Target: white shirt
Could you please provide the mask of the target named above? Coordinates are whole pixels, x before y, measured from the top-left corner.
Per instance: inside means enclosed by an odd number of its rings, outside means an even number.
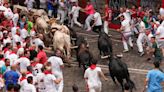
[[[18,49],[17,53],[18,57],[19,55],[24,53],[24,47],[23,49],[22,47]]]
[[[20,30],[20,34],[21,38],[25,39],[28,35],[28,31],[27,30],[23,28],[24,29]]]
[[[12,20],[14,21],[12,22],[18,22],[19,16],[18,12],[17,14],[16,12],[13,16]]]
[[[60,57],[52,56],[48,59],[48,62],[51,62],[52,66],[52,73],[56,76],[58,77],[56,78],[63,78],[63,75],[61,67],[63,64],[63,62],[61,58]]]
[[[36,32],[33,30],[30,31],[30,36],[33,36],[31,37],[36,36]]]
[[[96,67],[93,71],[91,68],[89,68],[85,71],[84,78],[88,78],[87,82],[89,87],[89,88],[93,88],[93,87],[101,85],[100,76],[99,78],[99,73],[97,72],[101,72],[101,68],[100,67]]]
[[[125,21],[126,19],[129,23],[131,19],[130,11],[129,10],[125,10],[127,11],[123,13],[123,16],[125,17]]]
[[[36,46],[43,45],[41,46],[45,47],[44,43],[41,39],[37,38],[36,37],[33,41],[33,42]]]
[[[143,21],[142,20],[139,24],[139,32],[144,33],[145,33],[145,29],[146,29],[145,25]]]
[[[37,64],[33,67],[34,73],[36,76],[37,74],[42,72],[41,69],[43,66],[43,65],[39,63]]]
[[[44,89],[45,88],[44,81],[43,82],[45,75],[44,73],[38,73],[36,76],[36,80],[38,84],[37,87],[40,89]]]
[[[20,36],[16,34],[13,36],[13,44],[15,47],[16,43],[17,42],[21,42],[22,41]]]
[[[47,6],[46,1],[48,0],[40,0],[40,8],[46,9]]]
[[[5,47],[6,43],[12,43],[12,41],[10,37],[6,38],[8,39],[3,39],[3,44]]]
[[[5,64],[6,63],[2,60],[0,60],[0,67],[4,66]]]
[[[19,79],[19,84],[21,85],[20,92],[25,92],[24,88],[25,90],[25,85],[28,85],[27,79],[25,79],[21,81]]]
[[[24,92],[36,92],[36,89],[34,85],[32,84],[26,84],[24,87]]]
[[[7,8],[4,13],[4,16],[8,19],[12,19],[13,17],[13,13],[11,9],[9,8]]]
[[[54,75],[50,74],[46,74],[44,78],[45,92],[57,92],[56,89],[55,83],[53,82],[57,79],[56,78]]]
[[[12,36],[13,38],[16,33],[17,27],[13,27],[12,26],[11,31]]]
[[[7,50],[4,54],[4,56],[6,59],[11,52],[9,49],[8,52]]]
[[[17,63],[20,63],[20,71],[25,71],[23,70],[27,71],[27,67],[30,66],[30,60],[28,58],[24,57],[20,57],[17,61]]]
[[[73,16],[74,17],[78,17],[79,15],[79,10],[82,8],[78,6],[73,6],[71,12],[71,13]]]
[[[130,32],[131,31],[130,24],[128,21],[129,20],[124,19],[121,23],[122,27],[124,28],[124,32]]]
[[[26,5],[27,3],[27,7],[29,10],[33,8],[33,3],[36,1],[32,0],[26,0],[25,3]]]
[[[160,25],[157,29],[156,33],[159,33],[159,35],[157,35],[157,39],[160,38],[164,38],[164,26]]]
[[[8,58],[10,61],[10,65],[12,65],[16,63],[14,62],[18,59],[18,55],[14,53],[9,54],[6,58]]]
[[[160,8],[159,12],[161,16],[164,16],[164,8]]]
[[[102,21],[100,13],[96,12],[93,17],[94,17],[94,20],[96,20],[95,26],[101,26],[102,25]]]

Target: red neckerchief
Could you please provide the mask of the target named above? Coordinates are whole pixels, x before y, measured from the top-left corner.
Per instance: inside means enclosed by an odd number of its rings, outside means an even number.
[[[17,54],[16,53],[12,51],[9,55],[13,54]]]
[[[27,74],[31,74],[33,73],[29,71],[28,70],[26,74],[29,75]]]
[[[29,47],[30,52],[31,51],[36,49],[33,47]]]
[[[19,45],[18,44],[17,49],[20,49],[22,47]]]
[[[4,54],[5,53],[10,50],[7,48],[5,48],[4,50]]]
[[[25,77],[21,77],[20,82],[28,78]]]
[[[22,56],[19,58],[28,58],[26,56]]]
[[[97,65],[93,64],[90,66],[91,70],[93,70],[97,67],[95,66]]]
[[[44,70],[44,74],[48,75],[46,74],[52,74],[52,72],[46,70],[45,72]]]
[[[38,62],[35,62],[31,63],[31,66],[34,67],[38,64]]]
[[[0,61],[5,61],[5,58],[1,58],[3,59],[0,59]]]

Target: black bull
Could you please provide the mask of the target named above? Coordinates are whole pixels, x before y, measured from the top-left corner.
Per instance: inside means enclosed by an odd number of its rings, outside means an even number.
[[[124,81],[122,80],[126,79],[127,84],[129,85],[130,91],[131,92],[132,92],[133,88],[135,88],[135,84],[134,83],[130,78],[130,77],[127,65],[123,62],[122,62],[120,58],[116,57],[117,58],[110,57],[109,66],[110,75],[114,83],[116,84],[115,77],[120,84],[122,88],[122,91],[124,92],[124,84],[123,86]]]
[[[127,65],[123,62],[122,62],[120,58],[113,56],[112,42],[111,40],[106,33],[102,32],[100,32],[99,35],[98,42],[98,46],[100,53],[101,56],[102,54],[106,56],[109,56],[110,54],[109,61],[109,69],[111,77],[114,82],[115,83],[116,83],[115,78],[117,79],[117,80],[120,84],[122,88],[122,92],[124,90],[123,81],[125,78],[126,80],[126,81],[130,87],[130,91],[132,92],[132,89],[135,88],[135,83],[134,85],[133,81],[130,80],[130,76],[129,74]]]
[[[84,37],[81,36],[77,37],[76,44],[76,46],[78,46],[77,50],[76,48],[77,59],[79,63],[79,67],[81,67],[82,64],[84,70],[86,70],[88,66],[92,65],[91,64],[91,61],[93,57],[87,46],[88,44]]]

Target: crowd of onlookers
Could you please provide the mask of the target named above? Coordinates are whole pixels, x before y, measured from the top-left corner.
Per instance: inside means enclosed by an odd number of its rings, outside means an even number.
[[[18,9],[11,7],[15,4],[19,3],[14,0],[10,1],[10,3],[4,0],[4,2],[0,2],[1,3],[0,10],[0,90],[7,90],[7,92],[63,92],[64,83],[63,78],[63,74],[62,69],[64,66],[63,62],[61,58],[63,55],[59,49],[55,50],[55,56],[50,56],[49,59],[43,49],[46,48],[43,41],[43,34],[37,34],[37,30],[34,28],[34,24],[33,19],[29,18],[25,15],[21,15],[18,13]],[[25,2],[20,2],[19,4],[26,5],[28,10],[29,11],[35,7],[39,9],[43,9],[47,11],[49,18],[54,17],[62,24],[68,19],[68,23],[72,28],[75,23],[78,27],[85,28],[86,31],[93,31],[98,33],[103,30],[106,34],[111,34],[108,28],[109,23],[113,20],[120,19],[121,24],[121,28],[116,31],[121,33],[123,45],[124,49],[123,52],[129,52],[128,43],[133,50],[133,42],[135,42],[135,38],[137,38],[136,42],[137,44],[139,55],[142,56],[146,53],[151,55],[150,57],[154,56],[156,61],[162,61],[164,54],[164,34],[163,11],[161,8],[161,14],[154,12],[149,8],[145,8],[132,6],[131,8],[127,8],[123,7],[120,8],[120,13],[117,17],[113,18],[113,12],[111,8],[106,4],[104,7],[104,15],[102,16],[94,7],[91,2],[87,2],[86,8],[81,8],[78,4],[78,0],[25,0]],[[103,74],[100,67],[96,67],[96,62],[94,62],[85,72],[84,76],[89,86],[88,85],[89,92],[101,92],[101,82],[99,77],[99,73],[105,80],[108,80]],[[80,11],[86,13],[87,17],[85,21],[85,25],[81,24],[78,20]],[[78,92],[78,88],[74,85],[73,90],[76,92]],[[151,75],[147,77],[148,79]],[[155,66],[158,68],[158,65]]]

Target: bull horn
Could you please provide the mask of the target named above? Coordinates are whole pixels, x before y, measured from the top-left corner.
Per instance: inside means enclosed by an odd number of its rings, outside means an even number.
[[[101,59],[105,59],[110,57],[110,55],[106,55],[108,56],[101,56]]]
[[[79,46],[75,46],[71,47],[71,49],[79,48],[77,47]]]
[[[71,38],[71,40],[78,40],[75,38]]]
[[[89,47],[89,45],[88,43],[86,47]]]

